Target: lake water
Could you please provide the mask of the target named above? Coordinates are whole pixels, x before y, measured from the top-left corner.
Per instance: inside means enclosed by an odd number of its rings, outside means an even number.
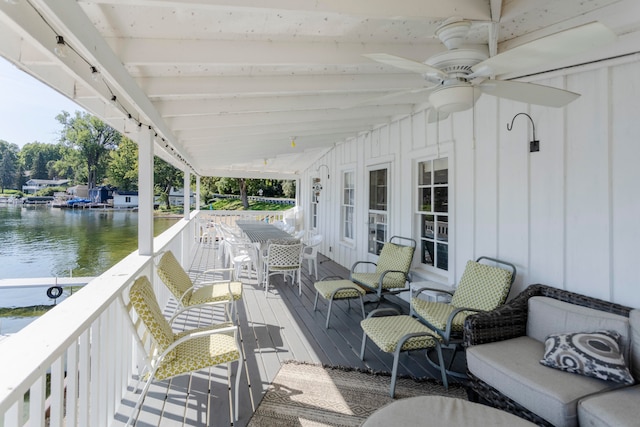
[[[29,206],[0,204],[0,278],[65,277],[98,276],[121,260],[137,248],[137,212],[118,210],[76,209],[63,209],[34,205]],[[53,303],[46,296],[46,289],[0,289],[0,307],[26,306]],[[13,332],[28,323],[29,319],[17,319],[3,318],[0,327],[0,333]],[[177,219],[160,217],[154,219],[154,234],[158,235],[175,223]]]

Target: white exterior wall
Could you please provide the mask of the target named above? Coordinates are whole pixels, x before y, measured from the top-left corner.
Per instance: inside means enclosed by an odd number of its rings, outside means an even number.
[[[483,95],[473,110],[457,113],[438,124],[429,124],[424,110],[338,145],[306,172],[301,181],[304,190],[300,201],[305,211],[309,209],[309,189],[312,177],[321,176],[323,188],[320,200],[319,228],[325,237],[321,252],[344,266],[367,257],[367,167],[389,162],[390,206],[389,237],[395,234],[418,237],[420,233],[415,228],[416,162],[437,154],[449,156],[450,249],[448,278],[423,270],[414,270],[418,275],[450,284],[457,284],[467,260],[483,255],[504,259],[517,265],[518,273],[511,296],[533,283],[541,283],[640,308],[640,271],[638,267],[640,236],[640,102],[640,61],[634,62],[604,63],[598,68],[575,70],[564,75],[548,76],[533,82],[567,88],[583,95],[563,109],[534,106]],[[340,205],[342,172],[346,169],[356,169],[356,245],[340,243]],[[531,122],[524,115],[516,118],[512,132],[505,127],[518,112],[527,112],[533,119],[541,151],[529,154],[529,142],[532,138]],[[322,163],[330,167],[330,179],[326,179],[327,167],[316,170]]]

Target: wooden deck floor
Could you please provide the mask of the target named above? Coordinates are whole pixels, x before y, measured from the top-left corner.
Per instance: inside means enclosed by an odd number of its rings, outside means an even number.
[[[317,312],[313,309],[315,294],[313,286],[316,277],[310,277],[305,262],[302,277],[302,295],[298,296],[297,287],[283,282],[280,275],[274,277],[267,295],[256,279],[243,278],[243,297],[239,309],[242,342],[245,359],[239,394],[240,415],[236,426],[246,426],[268,387],[284,362],[292,360],[386,372],[391,372],[393,356],[380,351],[373,345],[368,346],[364,362],[359,359],[362,335],[359,324],[362,315],[358,304],[352,304],[350,310],[345,300],[334,303],[329,330],[325,328],[327,305],[321,297]],[[200,371],[191,375],[184,375],[165,381],[153,383],[145,399],[136,426],[231,426],[230,405],[230,392],[227,386],[227,368],[223,366]],[[403,353],[400,360],[399,373],[419,377],[434,376],[434,371],[425,360],[424,352]],[[221,262],[217,257],[215,247],[202,246],[195,256],[191,269],[192,274],[211,268],[221,267]],[[182,326],[190,328],[223,320],[223,312],[193,310]],[[319,254],[319,278],[332,275],[348,278],[348,270]],[[138,396],[130,392],[123,402],[114,425],[124,425]],[[232,366],[234,376],[237,363]],[[408,311],[406,303],[403,310]]]

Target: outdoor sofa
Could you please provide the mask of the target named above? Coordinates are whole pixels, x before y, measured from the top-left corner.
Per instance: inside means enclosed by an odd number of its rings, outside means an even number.
[[[465,339],[470,399],[483,402],[515,414],[543,426],[621,426],[640,425],[640,385],[636,385],[640,379],[640,310],[543,285],[531,285],[508,303],[491,312],[476,314],[468,317],[465,323]],[[594,331],[616,331],[620,336],[618,340],[624,360],[622,366],[596,365],[591,361],[568,367],[578,373],[567,372],[543,365],[540,360],[564,360],[563,356],[545,358],[547,352],[561,353],[567,350],[566,341],[559,341],[568,334]],[[603,349],[603,358],[610,357],[611,348]],[[605,376],[607,380],[586,376],[585,371],[590,375]],[[583,356],[573,354],[568,360],[574,361]],[[549,340],[545,348],[545,339],[549,336]],[[609,332],[605,335],[617,336]]]

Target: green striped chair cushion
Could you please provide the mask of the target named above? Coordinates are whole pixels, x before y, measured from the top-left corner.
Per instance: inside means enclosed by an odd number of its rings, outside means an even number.
[[[215,334],[191,339],[179,345],[174,349],[175,357],[169,360],[165,359],[161,361],[155,374],[155,378],[159,380],[217,365],[241,359],[233,331],[223,333]],[[233,326],[231,322],[216,325],[210,328],[204,328],[207,330],[216,329]],[[175,339],[179,339],[182,336],[195,331],[187,331],[175,335]]]
[[[416,333],[421,332],[436,335],[433,331],[413,317],[405,315],[394,316],[372,317],[361,321],[361,327],[368,337],[383,351],[390,353],[394,352],[401,338],[410,333]],[[435,338],[428,336],[413,337],[406,341],[402,347],[402,351],[422,349],[430,348],[435,346]]]
[[[167,251],[162,256],[157,267],[157,274],[176,298],[177,299],[181,298],[193,285],[191,280],[171,251]],[[184,300],[185,303],[189,300],[190,296],[188,293]]]
[[[468,261],[461,279],[450,303],[457,307],[464,307],[487,311],[494,309],[505,302],[509,292],[512,272],[498,267],[479,263],[472,260]]]
[[[460,282],[453,296],[450,304],[426,301],[418,298],[412,298],[411,302],[414,312],[435,328],[441,330],[445,330],[449,315],[457,308],[468,308],[485,311],[493,310],[506,301],[510,286],[512,272],[498,267],[483,264],[473,261],[468,261]],[[462,311],[453,320],[451,330],[455,332],[462,332],[465,318],[474,311]]]
[[[151,284],[146,276],[140,276],[131,287],[129,293],[131,303],[135,310],[138,316],[142,321],[158,346],[161,353],[174,341],[174,334],[168,322],[162,313],[156,298]],[[170,361],[175,358],[175,350],[165,356],[165,360]]]
[[[239,300],[242,295],[242,283],[238,281],[233,281],[229,283],[225,282],[205,285],[194,290],[189,299],[185,304],[185,306],[189,306],[229,300],[229,288],[231,289],[231,293],[233,300]]]
[[[382,287],[384,289],[391,289],[404,287],[406,282],[406,278],[405,274],[409,273],[414,252],[413,246],[403,246],[388,242],[385,243],[378,259],[375,273],[352,273],[352,278],[357,281],[371,288],[378,288],[380,276],[386,271],[393,270],[405,272],[404,274],[398,273],[392,273],[385,275]]]

